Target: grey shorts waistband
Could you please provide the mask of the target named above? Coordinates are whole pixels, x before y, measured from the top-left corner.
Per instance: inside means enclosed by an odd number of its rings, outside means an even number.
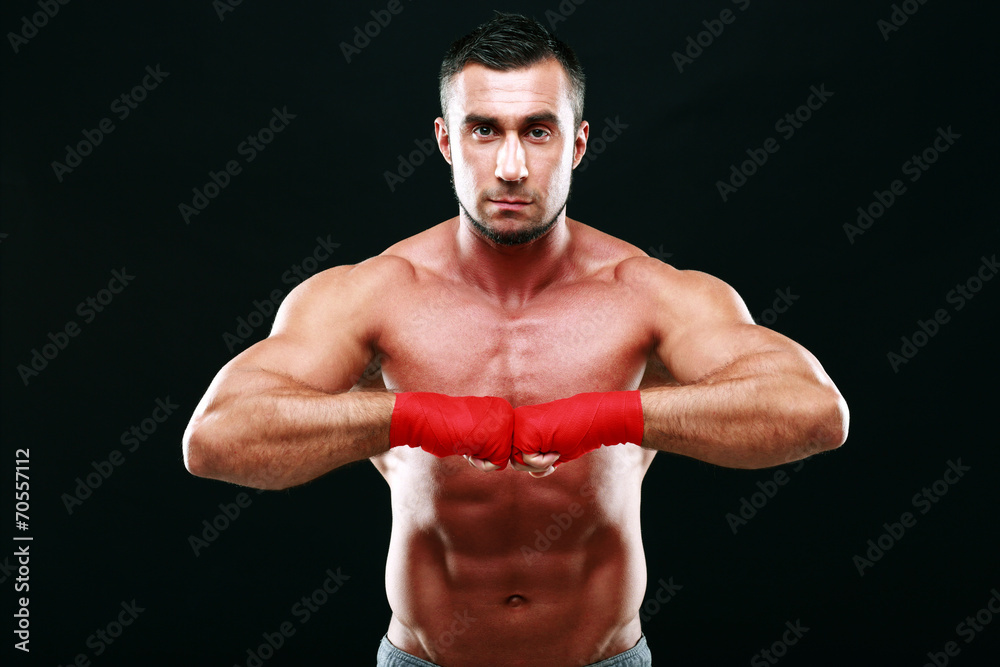
[[[635,646],[619,654],[588,666],[589,667],[652,667],[651,655],[644,633]],[[441,667],[433,663],[429,662],[407,653],[394,646],[385,635],[381,640],[377,656],[377,667]]]

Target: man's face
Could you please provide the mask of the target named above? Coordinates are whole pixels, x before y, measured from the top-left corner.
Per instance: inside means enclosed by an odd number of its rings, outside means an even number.
[[[583,156],[589,130],[587,122],[574,128],[569,78],[557,60],[549,59],[528,67],[510,71],[497,71],[475,63],[467,65],[453,80],[448,109],[449,124],[439,117],[434,123],[440,149],[452,168],[453,185],[463,214],[480,235],[502,245],[519,245],[538,238],[550,229],[564,212],[570,189],[572,171]]]

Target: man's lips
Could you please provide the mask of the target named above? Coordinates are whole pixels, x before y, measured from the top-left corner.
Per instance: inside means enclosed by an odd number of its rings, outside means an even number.
[[[525,200],[504,199],[496,200],[491,199],[490,201],[502,209],[517,210],[530,204],[532,202]]]

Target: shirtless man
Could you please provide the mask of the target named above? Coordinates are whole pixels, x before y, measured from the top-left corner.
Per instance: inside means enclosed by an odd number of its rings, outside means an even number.
[[[657,450],[731,467],[756,468],[785,464],[843,444],[848,428],[847,404],[814,356],[787,337],[755,324],[735,290],[705,273],[677,270],[625,242],[565,216],[572,173],[585,153],[590,127],[582,118],[583,78],[574,54],[536,23],[515,15],[500,15],[453,45],[442,68],[442,116],[434,121],[438,147],[451,168],[460,214],[359,263],[325,270],[296,288],[282,304],[270,336],[241,353],[219,372],[191,420],[184,439],[185,466],[194,474],[262,489],[281,489],[305,483],[348,463],[370,458],[391,488],[393,519],[386,575],[387,596],[393,613],[378,655],[378,665],[510,666],[651,665],[638,614],[647,582],[640,528],[640,483]]]

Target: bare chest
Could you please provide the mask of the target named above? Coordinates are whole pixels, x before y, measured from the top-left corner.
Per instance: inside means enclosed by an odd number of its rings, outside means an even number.
[[[610,282],[592,281],[549,290],[521,308],[507,308],[493,303],[471,288],[447,283],[424,282],[388,297],[383,312],[387,313],[378,344],[383,380],[388,391],[431,391],[453,395],[491,395],[505,397],[514,405],[543,402],[583,392],[633,389],[639,386],[652,340],[640,305],[624,287]]]

